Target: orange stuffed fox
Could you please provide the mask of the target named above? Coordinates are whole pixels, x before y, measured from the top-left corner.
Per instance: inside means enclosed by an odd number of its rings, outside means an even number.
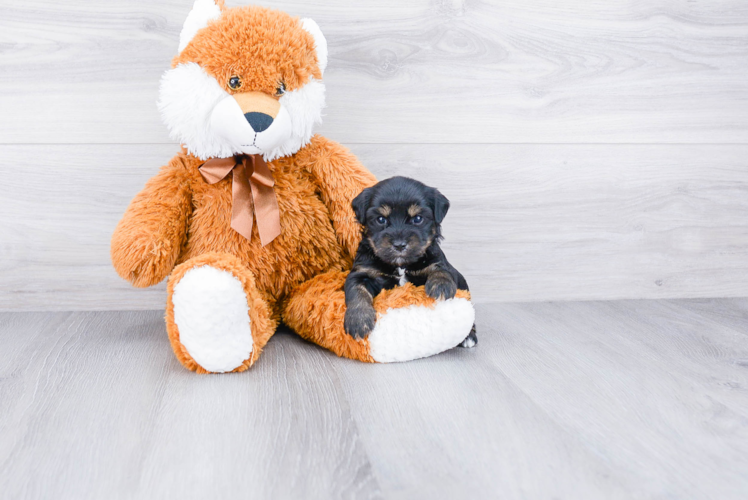
[[[222,0],[197,0],[181,31],[179,53],[161,80],[159,108],[172,137],[184,147],[134,198],[115,231],[111,244],[112,261],[118,273],[137,287],[148,287],[169,276],[165,325],[176,356],[185,367],[201,373],[243,371],[252,365],[282,320],[303,337],[345,357],[368,362],[404,361],[432,355],[455,346],[470,333],[475,314],[466,291],[447,301],[435,301],[410,284],[380,293],[374,304],[378,314],[377,324],[366,339],[356,340],[344,332],[344,280],[362,235],[350,204],[353,198],[376,180],[345,147],[312,133],[313,124],[320,122],[325,97],[321,77],[327,63],[327,44],[318,26],[310,19],[299,20],[284,13],[255,6],[225,8]]]

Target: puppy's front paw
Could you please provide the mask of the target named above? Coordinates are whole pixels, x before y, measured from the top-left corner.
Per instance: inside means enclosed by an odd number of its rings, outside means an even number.
[[[364,338],[372,331],[376,322],[376,312],[373,307],[369,306],[367,307],[359,307],[347,309],[345,314],[344,325],[345,331],[351,336],[356,339]]]
[[[474,324],[468,336],[459,344],[459,347],[470,348],[474,347],[477,343],[477,339],[476,328]]]
[[[450,276],[443,274],[433,275],[428,278],[425,287],[426,294],[435,299],[450,299],[454,297],[457,290],[457,286],[454,280]]]

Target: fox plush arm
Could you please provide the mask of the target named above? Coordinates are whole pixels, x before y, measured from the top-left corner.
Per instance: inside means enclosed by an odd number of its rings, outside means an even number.
[[[111,243],[111,255],[114,266],[119,275],[138,287],[146,287],[159,283],[170,273],[174,266],[186,237],[187,220],[191,212],[191,196],[187,171],[177,155],[157,175],[148,181],[144,189],[133,199],[115,230]]]
[[[352,200],[364,189],[375,184],[376,179],[358,160],[348,149],[337,143],[317,135],[313,137],[311,142],[304,151],[307,155],[308,161],[302,160],[315,179],[321,193],[322,198],[329,210],[338,241],[352,260],[355,256],[361,239],[361,227],[356,218],[351,205]]]

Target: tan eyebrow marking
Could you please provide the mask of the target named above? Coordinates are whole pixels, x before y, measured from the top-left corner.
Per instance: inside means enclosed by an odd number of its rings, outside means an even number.
[[[408,214],[410,217],[414,217],[417,215],[421,213],[422,209],[419,205],[415,204],[412,204],[408,209]]]
[[[386,205],[382,205],[378,210],[379,212],[382,216],[387,217],[391,214],[392,210],[391,206]]]

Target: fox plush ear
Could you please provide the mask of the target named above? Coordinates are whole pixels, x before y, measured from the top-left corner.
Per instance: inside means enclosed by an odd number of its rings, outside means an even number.
[[[365,225],[366,219],[366,212],[369,208],[372,195],[372,188],[366,188],[357,196],[353,199],[351,204],[357,219],[360,224]]]
[[[224,0],[195,0],[193,7],[186,19],[180,34],[179,50],[180,54],[186,47],[200,29],[206,27],[209,21],[219,18],[224,8]]]
[[[318,63],[321,73],[324,73],[328,60],[328,49],[326,40],[321,30],[315,21],[309,18],[306,18],[301,20],[302,27],[313,36],[315,43],[315,47],[317,55]]]

